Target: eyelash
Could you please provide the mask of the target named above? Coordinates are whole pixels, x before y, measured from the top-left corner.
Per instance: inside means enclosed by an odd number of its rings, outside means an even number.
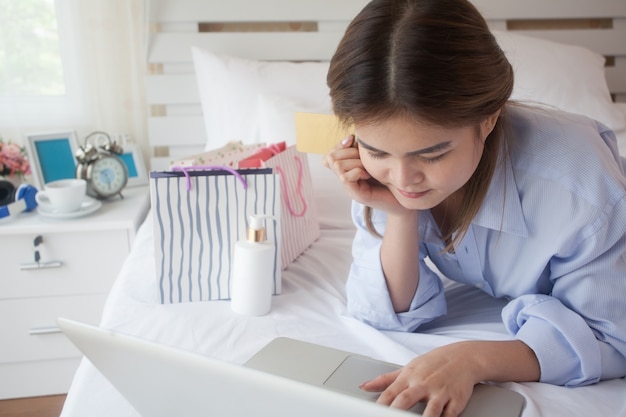
[[[369,151],[368,154],[372,159],[382,159],[386,157],[388,155],[384,153],[378,153]]]
[[[427,163],[435,163],[443,159],[447,154],[447,152],[430,158],[422,157],[418,157],[423,161]],[[384,153],[368,152],[369,156],[373,159],[382,159],[384,158],[388,155]]]
[[[439,161],[444,158],[447,154],[448,153],[444,153],[434,157],[428,158],[421,158],[427,163],[435,163]]]

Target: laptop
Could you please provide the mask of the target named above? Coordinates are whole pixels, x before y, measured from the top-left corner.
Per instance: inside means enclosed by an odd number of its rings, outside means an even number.
[[[374,403],[377,395],[358,389],[359,384],[376,376],[399,368],[399,366],[348,352],[287,338],[274,339],[242,366],[228,363],[195,353],[159,344],[95,326],[61,318],[57,321],[63,332],[126,399],[142,417],[200,416],[241,417],[246,416],[293,417],[339,416],[344,417],[407,417],[419,415],[423,405],[409,411],[398,410]],[[462,417],[519,417],[524,407],[524,397],[510,390],[487,384],[478,384]]]

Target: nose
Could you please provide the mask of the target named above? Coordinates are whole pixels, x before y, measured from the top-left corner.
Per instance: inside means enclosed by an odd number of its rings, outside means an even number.
[[[411,186],[421,183],[424,179],[424,172],[418,165],[405,160],[398,160],[395,165],[391,170],[391,176],[395,186],[401,189],[410,189]]]

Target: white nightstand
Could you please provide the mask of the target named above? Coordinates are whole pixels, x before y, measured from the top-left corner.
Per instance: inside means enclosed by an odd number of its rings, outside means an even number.
[[[56,318],[61,316],[96,324],[99,322],[105,299],[129,252],[137,230],[149,208],[149,187],[143,186],[123,190],[124,199],[114,198],[104,201],[101,208],[93,214],[81,218],[62,220],[45,218],[35,212],[22,214],[12,221],[0,222],[0,399],[66,393],[82,356],[60,332],[56,325]],[[39,235],[41,242],[37,247],[40,255],[39,268],[36,268],[34,242]]]

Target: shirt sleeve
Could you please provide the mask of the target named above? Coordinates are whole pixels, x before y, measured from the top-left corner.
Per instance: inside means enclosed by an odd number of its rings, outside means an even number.
[[[356,318],[374,327],[382,330],[413,331],[420,325],[446,313],[446,307],[442,282],[436,274],[425,265],[424,258],[424,252],[420,249],[420,256],[415,261],[420,263],[420,271],[419,284],[408,312],[396,313],[393,308],[387,287],[380,259],[381,239],[371,234],[366,228],[363,215],[364,206],[353,202],[352,215],[357,230],[353,245],[353,260],[346,286],[348,312]],[[383,234],[386,217],[384,213],[375,211],[373,220],[377,231]]]
[[[532,294],[521,296],[511,301],[503,311],[503,320],[509,331],[532,348],[538,359],[541,369],[541,381],[559,385],[576,386],[591,384],[603,379],[621,377],[626,374],[626,200],[622,197],[613,206],[605,208],[603,215],[585,230],[586,235],[565,254],[553,258],[550,264],[551,278],[554,284],[551,294],[542,295]]]

